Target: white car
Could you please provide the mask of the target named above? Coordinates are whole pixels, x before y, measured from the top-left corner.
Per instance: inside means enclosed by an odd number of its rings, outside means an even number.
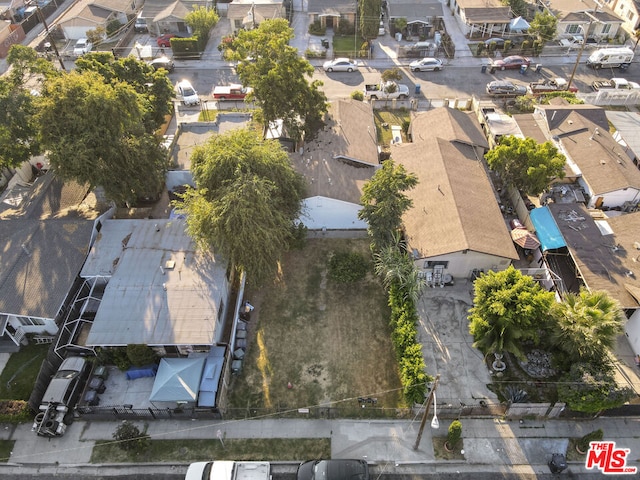
[[[93,48],[93,46],[91,42],[89,42],[87,38],[81,38],[79,39],[78,39],[74,47],[73,54],[76,56],[80,56],[86,53],[91,51]]]
[[[196,105],[200,104],[200,99],[197,92],[188,80],[182,80],[176,84],[176,88],[179,98],[184,105]]]
[[[417,60],[410,63],[410,67],[411,71],[417,72],[426,71],[437,71],[441,70],[444,66],[442,60],[434,58],[427,57],[420,60]]]
[[[337,58],[333,60],[328,61],[323,64],[323,68],[326,72],[341,71],[352,72],[358,70],[358,65],[357,61],[346,58]]]

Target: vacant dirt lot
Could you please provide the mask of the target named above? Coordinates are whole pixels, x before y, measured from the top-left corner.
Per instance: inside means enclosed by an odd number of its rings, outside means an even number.
[[[230,398],[232,408],[258,408],[294,409],[337,402],[336,407],[360,408],[357,397],[376,397],[378,407],[397,407],[402,405],[399,379],[388,326],[389,314],[385,292],[371,270],[365,279],[353,284],[338,284],[328,277],[328,259],[333,251],[357,251],[367,258],[371,257],[368,240],[336,239],[310,239],[305,249],[291,252],[284,259],[279,277],[271,284],[258,290],[249,287],[245,296],[256,307],[249,324],[249,346],[243,370],[233,383]]]

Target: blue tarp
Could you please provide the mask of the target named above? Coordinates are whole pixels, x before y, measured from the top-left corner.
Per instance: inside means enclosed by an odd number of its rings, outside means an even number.
[[[207,357],[199,389],[198,403],[198,407],[216,407],[216,396],[224,362],[225,347],[214,346]]]
[[[566,247],[566,243],[548,207],[540,207],[530,211],[530,217],[535,228],[537,236],[541,244],[541,248],[543,252],[560,248]]]

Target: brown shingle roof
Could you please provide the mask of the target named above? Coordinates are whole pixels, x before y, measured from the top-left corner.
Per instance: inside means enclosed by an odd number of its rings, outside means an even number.
[[[446,108],[438,108],[428,112],[417,114],[412,119],[409,132],[413,142],[418,142],[434,136],[448,140],[481,147],[488,149],[489,145],[477,121],[473,115],[456,109]]]

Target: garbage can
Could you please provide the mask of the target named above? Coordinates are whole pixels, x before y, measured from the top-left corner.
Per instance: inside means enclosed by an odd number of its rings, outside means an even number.
[[[542,65],[540,64],[536,64],[535,72],[538,73],[540,73],[542,68]]]
[[[552,474],[560,473],[566,469],[567,469],[567,464],[566,459],[564,454],[554,453],[552,455],[552,459],[548,462],[548,466]]]
[[[322,40],[321,38],[321,43],[324,48],[327,49],[329,48],[329,43],[328,39],[324,38]]]
[[[521,65],[520,69],[520,73],[524,75],[525,74],[527,69],[527,65]]]
[[[420,94],[421,87],[420,84],[415,84],[415,94],[418,95]]]
[[[495,74],[496,72],[496,68],[492,66],[490,69],[490,74]]]
[[[482,65],[481,68],[481,73],[485,74],[487,70],[487,65]]]

